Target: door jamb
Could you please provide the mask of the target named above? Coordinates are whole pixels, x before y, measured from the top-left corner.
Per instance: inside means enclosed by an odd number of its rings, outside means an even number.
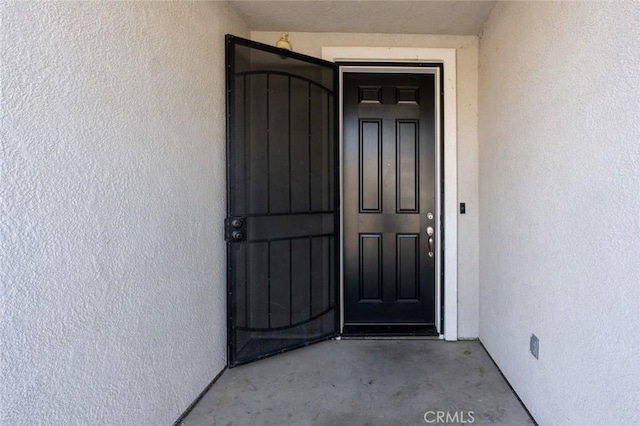
[[[444,116],[444,124],[441,130],[444,137],[444,148],[436,160],[439,167],[441,157],[445,168],[437,173],[444,181],[444,202],[441,206],[444,220],[444,232],[446,243],[442,240],[444,256],[444,340],[457,341],[457,126],[456,103],[456,48],[390,48],[368,47],[322,47],[322,59],[335,62],[370,62],[381,63],[388,62],[414,64],[431,62],[430,63],[443,63],[443,76],[444,108],[441,112]],[[342,172],[343,168],[342,111],[342,79],[343,67],[340,67],[339,108],[340,184],[341,202],[343,194],[343,181]],[[340,290],[344,292],[344,269],[343,242],[341,238],[340,249]],[[442,299],[436,298],[436,319],[438,323],[440,316],[439,311]],[[436,294],[439,294],[441,274],[436,271]],[[343,298],[341,298],[341,331],[344,324]],[[389,67],[379,66],[378,71],[389,72]],[[372,67],[367,67],[365,72],[372,72]],[[392,72],[401,72],[398,67]],[[342,216],[340,222],[342,227],[343,223]]]

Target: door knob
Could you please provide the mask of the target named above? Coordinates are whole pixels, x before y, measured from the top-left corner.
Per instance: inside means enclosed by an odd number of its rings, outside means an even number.
[[[429,250],[428,255],[431,259],[434,255],[433,248],[433,242],[434,228],[430,226],[428,227],[427,228],[426,233],[428,236],[428,248]]]

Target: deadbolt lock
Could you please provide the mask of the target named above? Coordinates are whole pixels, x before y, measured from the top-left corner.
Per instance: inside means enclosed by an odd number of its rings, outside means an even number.
[[[226,241],[233,243],[242,242],[246,240],[246,218],[241,216],[234,217],[229,217],[225,219],[225,237]]]

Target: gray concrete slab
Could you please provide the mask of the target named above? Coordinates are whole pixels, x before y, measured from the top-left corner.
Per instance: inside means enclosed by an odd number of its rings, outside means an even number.
[[[514,426],[534,424],[479,342],[475,341],[447,342],[436,340],[344,340],[324,342],[226,371],[184,420],[184,426],[228,425],[328,425],[335,426],[448,424],[489,424]]]

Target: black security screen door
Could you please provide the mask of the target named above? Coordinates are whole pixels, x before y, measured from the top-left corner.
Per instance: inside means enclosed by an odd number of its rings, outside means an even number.
[[[227,84],[228,134],[227,159],[228,217],[225,224],[228,244],[229,365],[234,366],[336,335],[339,320],[337,308],[338,247],[336,113],[336,66],[330,63],[232,36],[227,36]]]

